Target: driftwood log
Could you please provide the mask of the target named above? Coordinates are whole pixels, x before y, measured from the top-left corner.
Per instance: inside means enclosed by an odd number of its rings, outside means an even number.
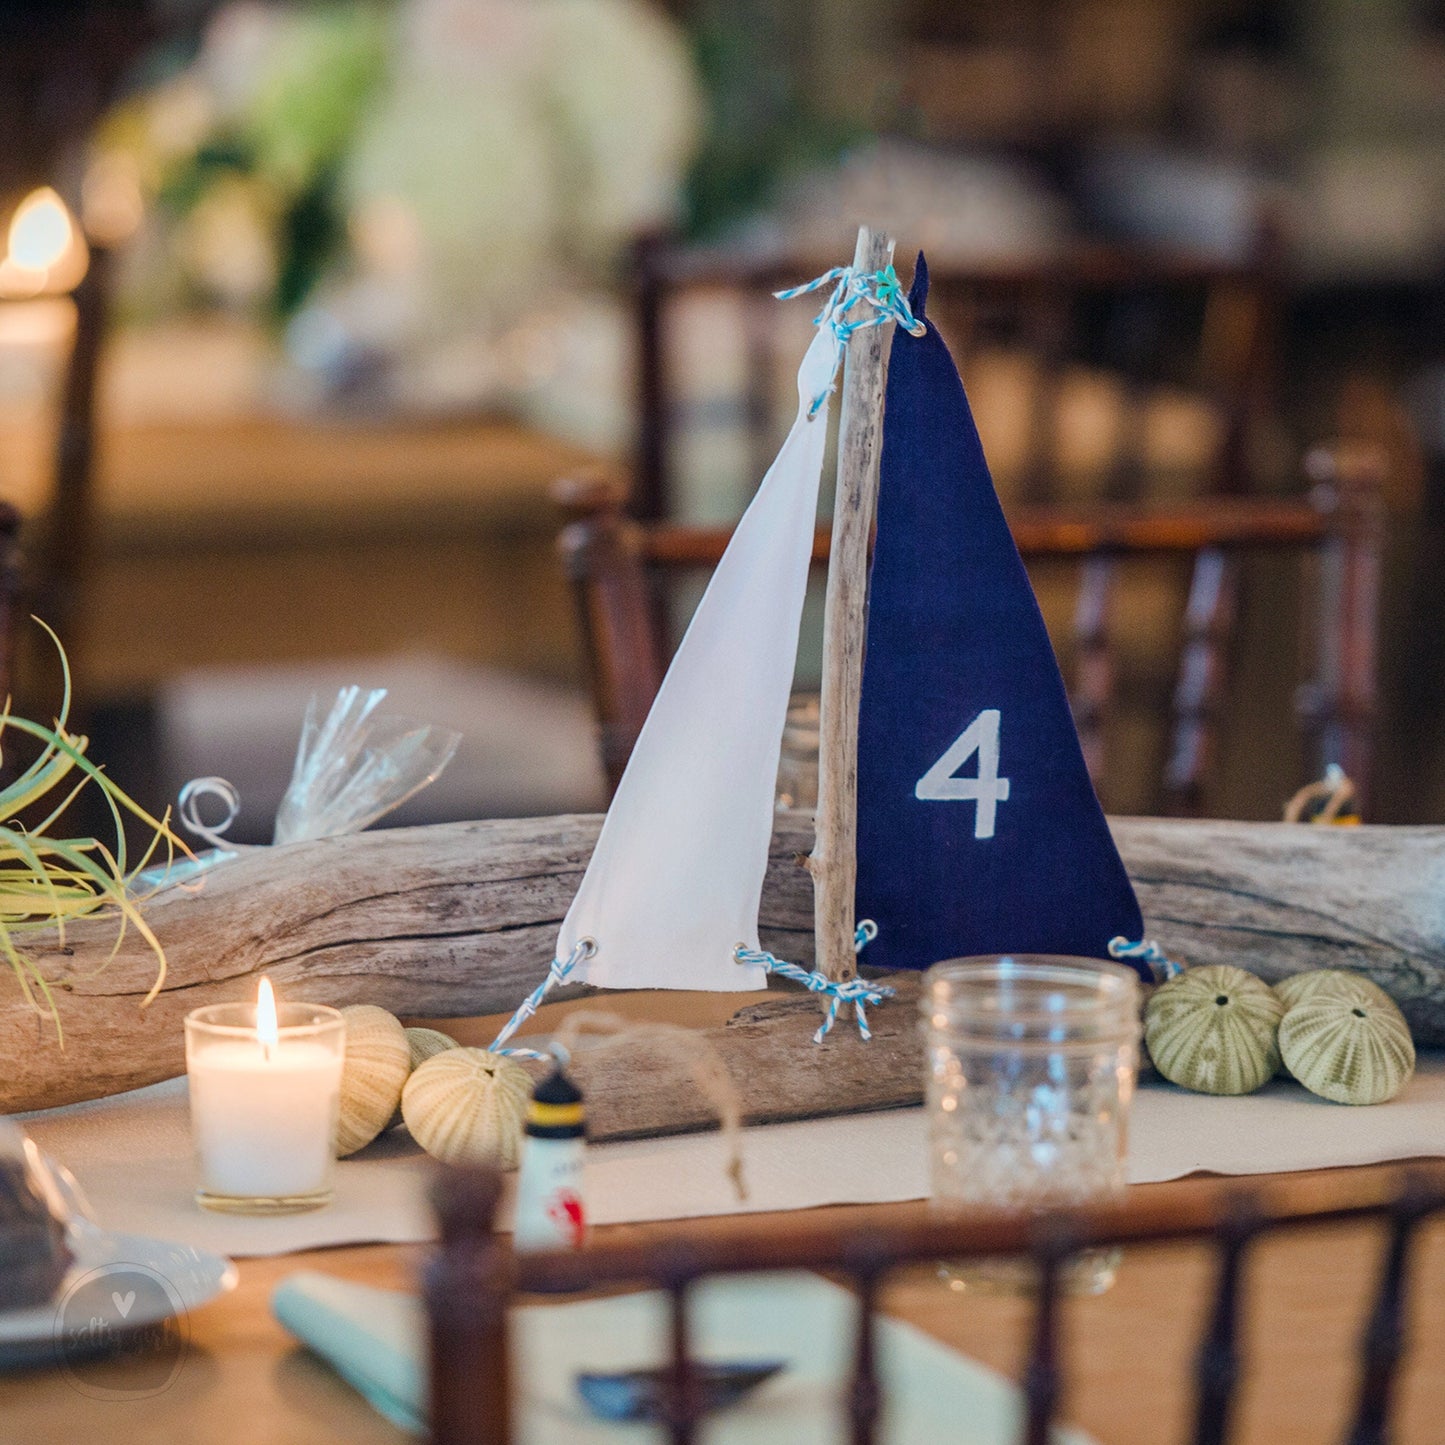
[[[285,997],[333,1003],[372,1002],[403,1014],[459,1017],[507,1011],[537,982],[551,957],[555,933],[595,840],[599,818],[579,816],[394,830],[256,852],[215,870],[197,893],[174,890],[151,901],[147,914],[170,958],[165,988],[147,1009],[139,1007],[154,978],[154,957],[131,937],[106,967],[114,930],[95,920],[69,930],[67,951],[37,945],[36,960],[56,980],[66,1046],[58,1047],[53,1022],[26,1009],[16,987],[0,972],[0,1109],[9,1112],[92,1098],[171,1077],[184,1070],[182,1018],[202,1003],[254,998],[256,973],[266,970]],[[1366,973],[1399,1000],[1421,1044],[1445,1044],[1445,828],[1337,827],[1116,818],[1111,825],[1141,900],[1150,935],[1188,963],[1235,961],[1272,980],[1311,966],[1346,967]],[[756,1121],[904,1105],[920,1096],[921,1052],[915,1027],[916,979],[904,979],[898,998],[870,1013],[875,1039],[864,1045],[849,1022],[818,1047],[809,1042],[819,1016],[813,999],[792,993],[744,1010],[727,1027],[711,1031]],[[631,1061],[613,1052],[578,1064],[597,1136],[671,1132],[708,1123],[708,1111],[676,1064],[659,1054]],[[780,815],[763,904],[764,943],[785,957],[810,962],[813,942],[811,884],[798,860],[813,842],[810,819]]]

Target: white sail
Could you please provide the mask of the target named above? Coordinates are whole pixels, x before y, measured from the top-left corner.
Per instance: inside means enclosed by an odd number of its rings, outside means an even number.
[[[596,950],[573,965],[568,980],[613,988],[667,988],[725,991],[764,987],[764,967],[735,961],[736,946],[758,949],[758,911],[772,829],[778,756],[793,678],[827,432],[828,401],[811,409],[833,384],[842,344],[828,322],[819,326],[798,374],[799,410],[791,431],[740,522],[692,619],[634,748],[582,883],[561,928],[556,957],[567,961],[588,938]]]

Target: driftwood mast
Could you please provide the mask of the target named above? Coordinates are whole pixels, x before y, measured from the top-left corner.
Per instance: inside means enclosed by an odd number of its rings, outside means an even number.
[[[815,842],[807,864],[814,883],[815,967],[832,980],[856,976],[855,915],[858,729],[866,619],[868,548],[878,489],[883,414],[887,325],[859,329],[848,341],[845,358],[830,562],[826,595],[819,742],[819,774]],[[855,271],[874,274],[892,263],[893,239],[864,225],[859,231],[853,264]]]

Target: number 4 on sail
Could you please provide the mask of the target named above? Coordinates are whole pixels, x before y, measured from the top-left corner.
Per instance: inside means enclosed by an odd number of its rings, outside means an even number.
[[[976,840],[994,837],[998,803],[1010,797],[1010,779],[999,776],[1001,712],[997,709],[984,709],[918,781],[915,787],[915,797],[922,801],[974,801],[977,805],[974,832]],[[973,778],[957,776],[957,770],[976,752],[978,756],[978,774]]]

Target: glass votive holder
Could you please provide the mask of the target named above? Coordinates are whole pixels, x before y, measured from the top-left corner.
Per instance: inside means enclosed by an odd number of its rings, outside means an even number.
[[[1136,1080],[1140,1026],[1137,976],[1125,967],[1087,959],[1018,955],[951,960],[934,966],[926,975],[920,1003],[926,1047],[931,1156],[931,1200],[935,1211],[994,1208],[1033,1212],[1109,1199],[1126,1187],[1128,1117]],[[1023,1293],[1032,1287],[1036,1272],[1027,1259],[983,1259],[942,1265],[943,1276],[957,1289]],[[1092,1250],[1077,1255],[1064,1270],[1064,1287],[1074,1293],[1099,1293],[1113,1283],[1118,1250]]]
[[[216,1004],[195,1010],[184,1019],[192,1130],[199,1176],[196,1200],[203,1208],[233,1213],[266,1214],[292,1213],[323,1206],[330,1201],[346,1026],[340,1011],[316,1004],[278,1003],[275,1042],[264,1042],[257,1028],[257,1004]]]

